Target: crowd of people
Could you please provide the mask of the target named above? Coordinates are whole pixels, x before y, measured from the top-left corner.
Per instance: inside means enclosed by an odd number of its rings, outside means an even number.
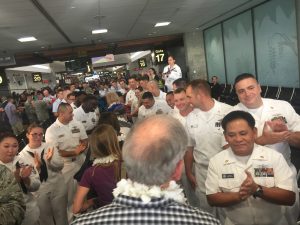
[[[187,82],[181,75],[180,67],[176,65],[174,57],[169,56],[169,64],[162,72],[166,87],[162,86],[152,67],[147,74],[140,76],[133,75],[126,79],[100,80],[92,83],[72,84],[56,89],[55,94],[48,88],[26,94],[26,101],[9,97],[2,104],[1,111],[7,119],[2,120],[0,139],[0,224],[45,225],[124,224],[204,224],[247,225],[251,224],[264,225],[295,225],[299,214],[299,199],[295,168],[290,159],[290,146],[300,147],[300,118],[289,103],[279,100],[265,99],[260,96],[261,88],[255,77],[250,74],[242,74],[236,77],[234,86],[240,102],[237,106],[232,106],[219,102],[215,76],[211,85],[205,80],[198,79]],[[25,132],[28,143],[23,149],[19,148],[18,136]],[[28,123],[21,121],[25,113]]]

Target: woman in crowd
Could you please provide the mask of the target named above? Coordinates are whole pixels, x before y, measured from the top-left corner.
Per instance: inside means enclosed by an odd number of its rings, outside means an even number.
[[[27,159],[29,158],[22,154],[16,156],[19,148],[17,139],[15,135],[8,133],[2,133],[0,136],[0,164],[4,165],[14,174],[15,178],[21,186],[23,192],[24,198],[26,204],[26,208],[25,217],[21,225],[37,225],[39,217],[39,209],[36,200],[31,192],[37,191],[39,189],[40,183],[35,161]]]
[[[41,184],[39,190],[33,194],[36,196],[37,201],[40,211],[40,224],[45,225],[68,225],[67,214],[67,192],[63,176],[61,172],[64,165],[63,159],[60,156],[57,149],[48,143],[42,142],[43,138],[43,128],[36,124],[32,124],[28,127],[26,135],[29,141],[28,145],[19,153],[22,158],[27,158],[31,164],[36,163],[39,172],[39,176]]]
[[[77,192],[74,199],[73,208],[73,213],[75,214],[85,212],[89,208],[93,206],[97,207],[101,207],[108,204],[112,202],[113,198],[112,191],[116,187],[116,183],[120,180],[121,168],[121,153],[116,134],[112,126],[104,124],[95,128],[90,137],[90,147],[92,152],[92,156],[94,159],[92,167],[86,169],[84,173],[78,186]],[[90,199],[85,201],[86,196],[91,189],[97,194],[97,199]]]
[[[120,101],[120,99],[117,93],[115,92],[110,92],[106,94],[106,99],[108,107],[107,111],[112,112],[119,109],[119,108],[123,108],[123,104]]]

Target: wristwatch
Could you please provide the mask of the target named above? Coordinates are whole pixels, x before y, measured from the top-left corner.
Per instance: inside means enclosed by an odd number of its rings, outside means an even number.
[[[255,198],[258,197],[262,197],[263,195],[263,189],[261,185],[258,185],[258,187],[254,193],[253,194],[254,199]]]

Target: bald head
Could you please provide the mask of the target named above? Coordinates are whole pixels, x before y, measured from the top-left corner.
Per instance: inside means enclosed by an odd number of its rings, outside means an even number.
[[[159,96],[160,90],[158,86],[158,83],[154,80],[150,81],[149,81],[147,85],[147,89],[155,96],[157,96],[155,97]]]
[[[138,122],[130,132],[127,137],[123,147],[123,156],[129,177],[134,181],[148,185],[160,185],[169,180],[175,170],[177,164],[183,157],[187,143],[187,135],[183,127],[177,119],[163,115],[157,115],[155,116],[146,118],[145,120]]]

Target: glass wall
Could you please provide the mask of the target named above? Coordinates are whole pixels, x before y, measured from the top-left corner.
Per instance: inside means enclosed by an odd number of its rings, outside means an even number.
[[[247,72],[255,74],[262,85],[292,87],[299,87],[298,53],[295,8],[295,0],[272,0],[267,2],[205,30],[204,35],[208,72],[209,79],[213,75],[217,75],[221,77],[221,82],[233,83],[236,76],[241,73]]]

